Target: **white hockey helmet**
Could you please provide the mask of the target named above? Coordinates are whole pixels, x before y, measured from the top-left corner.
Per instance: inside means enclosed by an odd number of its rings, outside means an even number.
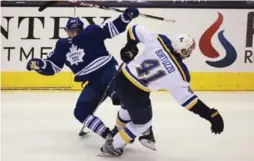
[[[177,36],[175,40],[173,40],[172,45],[175,51],[180,54],[183,59],[187,58],[188,56],[189,58],[192,52],[195,48],[195,40],[190,36],[185,34],[181,34]]]

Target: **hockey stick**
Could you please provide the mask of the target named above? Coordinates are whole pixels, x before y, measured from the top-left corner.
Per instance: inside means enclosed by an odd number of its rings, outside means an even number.
[[[41,5],[38,10],[40,11],[38,12],[41,12],[47,8],[56,4],[57,3],[59,2],[57,1],[47,1],[47,2]]]
[[[124,64],[125,63],[121,63],[121,64],[117,70],[116,74],[115,75],[110,82],[106,88],[101,98],[101,99],[98,104],[96,108],[97,110],[98,107],[104,100],[107,95],[108,90],[110,87],[112,83],[115,79],[116,77],[120,72]],[[86,127],[86,126],[83,121],[83,125],[79,133],[79,136],[84,136],[89,132],[85,132],[84,130]]]
[[[94,4],[83,2],[78,1],[74,0],[68,0],[66,1],[70,3],[78,6],[91,7],[107,10],[109,10],[122,13],[125,11],[116,8],[108,7]],[[155,15],[144,14],[140,13],[141,18],[142,17],[154,19],[168,22],[175,23],[175,20],[171,19],[167,19],[162,17],[154,16]],[[60,0],[56,1],[49,1],[44,4],[38,8],[40,12],[44,10],[48,7],[52,6],[57,3],[62,1],[64,0]]]

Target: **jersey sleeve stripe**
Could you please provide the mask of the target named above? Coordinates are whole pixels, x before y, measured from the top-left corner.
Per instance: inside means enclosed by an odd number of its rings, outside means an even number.
[[[45,61],[50,63],[55,74],[61,71],[61,68],[59,67],[51,61],[49,60],[47,60]]]
[[[112,60],[112,56],[110,55],[108,56],[103,56],[96,59],[92,62],[89,64],[84,68],[77,73],[76,72],[75,76],[79,76],[86,75],[97,70],[105,65]]]
[[[115,33],[115,36],[119,35],[119,31],[118,30],[114,24],[113,22],[112,24],[112,28]]]
[[[110,23],[106,24],[108,25],[108,29],[110,34],[111,39],[113,37],[113,33],[111,28],[111,24]]]
[[[182,104],[182,106],[189,110],[197,104],[198,100],[197,96],[195,95],[193,96]]]
[[[136,77],[132,75],[127,66],[122,70],[122,71],[126,78],[131,82],[138,88],[146,92],[151,92],[151,90],[136,78],[134,78]]]
[[[134,40],[139,41],[139,40],[136,33],[136,25],[135,25],[131,27],[130,27],[128,31],[128,33],[131,39]]]
[[[158,39],[160,43],[163,47],[164,49],[168,54],[173,61],[177,67],[183,79],[183,80],[187,82],[187,77],[185,73],[184,72],[184,71],[181,66],[178,62],[174,56],[170,51],[168,47],[166,45],[163,40],[159,35],[158,38]]]

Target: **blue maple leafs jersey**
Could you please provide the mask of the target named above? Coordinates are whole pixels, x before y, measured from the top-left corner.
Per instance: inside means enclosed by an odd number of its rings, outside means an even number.
[[[126,28],[129,22],[123,19],[122,15],[113,21],[107,23],[103,26],[95,25],[90,25],[85,28],[82,32],[73,39],[69,38],[59,39],[56,44],[54,51],[49,54],[47,59],[44,59],[46,66],[44,70],[38,72],[44,75],[53,75],[57,73],[62,69],[64,65],[68,66],[75,75],[75,81],[79,82],[93,79],[99,76],[102,71],[109,66],[113,66],[118,65],[116,61],[108,52],[104,43],[104,40],[108,38],[112,38],[125,31]]]

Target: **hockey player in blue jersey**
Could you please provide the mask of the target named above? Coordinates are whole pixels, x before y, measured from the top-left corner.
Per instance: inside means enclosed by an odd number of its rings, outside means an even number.
[[[110,131],[99,118],[94,115],[93,114],[107,86],[114,76],[116,72],[117,61],[109,54],[105,46],[104,41],[105,39],[112,38],[125,31],[127,26],[131,20],[139,16],[139,12],[137,8],[127,8],[120,16],[113,21],[106,23],[103,27],[98,25],[90,25],[85,28],[83,22],[78,18],[70,18],[67,23],[66,27],[66,31],[69,37],[69,38],[58,39],[54,51],[50,53],[46,59],[41,59],[35,58],[30,60],[27,65],[27,70],[33,70],[42,75],[51,76],[59,72],[63,67],[65,65],[69,67],[75,76],[75,82],[82,82],[89,81],[88,85],[83,90],[78,98],[74,112],[76,119],[85,124],[90,130],[104,138],[107,136]],[[114,105],[120,105],[119,100],[114,90],[114,82],[106,94],[111,98]]]

